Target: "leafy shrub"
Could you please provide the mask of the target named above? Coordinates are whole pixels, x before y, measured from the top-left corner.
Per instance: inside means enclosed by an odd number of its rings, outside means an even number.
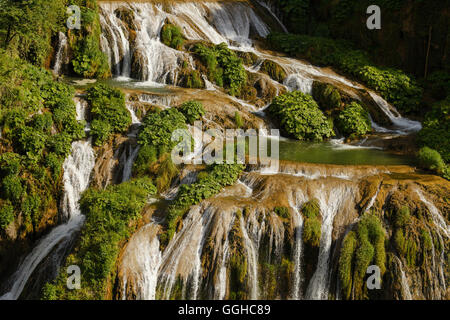
[[[236,53],[229,49],[225,43],[222,43],[218,45],[207,46],[203,44],[196,44],[193,48],[193,52],[198,56],[200,60],[205,66],[208,72],[208,78],[219,86],[226,88],[229,94],[235,96],[239,96],[243,87],[245,86],[247,79],[247,75],[241,59],[237,57]]]
[[[161,30],[161,41],[166,45],[172,48],[179,50],[181,50],[184,42],[184,38],[180,29],[178,26],[168,23],[166,23]]]
[[[9,175],[5,177],[4,177],[1,183],[2,188],[2,192],[5,199],[7,199],[16,204],[20,202],[23,190],[23,188],[21,180],[18,176],[13,175]]]
[[[426,169],[431,170],[439,174],[442,174],[446,168],[445,162],[443,160],[440,154],[435,150],[431,149],[427,147],[424,147],[419,150],[418,157],[421,166]]]
[[[273,99],[272,103],[267,110],[269,114],[275,118],[280,124],[284,132],[290,136],[300,140],[315,140],[319,141],[331,137],[333,133],[332,127],[311,96],[306,95],[299,91],[295,91],[281,95]]]
[[[102,145],[109,138],[111,134],[124,132],[131,124],[131,116],[125,105],[125,98],[123,93],[119,90],[103,84],[98,84],[87,90],[86,100],[90,103],[92,120],[91,129],[94,140],[94,144],[98,146]]]
[[[339,113],[337,120],[337,126],[341,132],[348,136],[354,136],[359,137],[363,136],[371,131],[371,124],[368,112],[362,106],[355,102],[352,102],[350,105],[346,106],[344,110]]]
[[[75,294],[74,298],[101,299],[107,283],[107,278],[112,271],[120,249],[120,242],[130,236],[130,223],[139,217],[150,195],[156,194],[156,189],[149,178],[145,177],[126,182],[119,185],[108,186],[104,191],[91,188],[84,192],[80,201],[80,207],[86,217],[85,224],[78,246],[72,255],[67,258],[67,263],[82,265],[83,288],[75,293],[70,293],[66,287],[66,273],[60,273],[53,288],[49,287],[45,291],[50,298],[55,298],[56,294],[60,300],[70,294]]]
[[[445,100],[435,104],[430,112],[426,114],[422,129],[418,135],[418,141],[420,146],[424,147],[426,146],[439,152],[446,164],[450,162],[450,98]]]
[[[150,113],[144,118],[143,123],[139,131],[138,142],[141,146],[154,146],[158,151],[158,156],[159,156],[171,150],[177,143],[171,140],[173,132],[177,129],[187,129],[185,116],[175,108],[171,108],[155,113]]]
[[[189,101],[185,102],[180,106],[179,105],[178,109],[186,118],[189,124],[193,125],[195,121],[200,119],[204,116],[205,112],[205,110],[202,103],[194,100]]]
[[[140,149],[133,165],[133,174],[137,176],[139,176],[144,175],[149,168],[150,165],[158,160],[158,152],[156,147],[152,145],[145,145],[140,148]]]

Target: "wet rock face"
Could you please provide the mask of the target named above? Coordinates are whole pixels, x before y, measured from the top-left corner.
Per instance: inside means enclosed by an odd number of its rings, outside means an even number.
[[[444,299],[447,294],[448,280],[448,262],[446,258],[450,243],[433,220],[433,209],[420,199],[430,199],[430,204],[437,195],[448,197],[450,186],[448,182],[439,178],[412,174],[395,167],[386,168],[390,173],[377,172],[368,175],[364,168],[331,166],[325,169],[318,166],[282,165],[283,174],[266,176],[256,171],[244,174],[236,185],[227,188],[217,196],[191,208],[174,238],[162,252],[157,245],[159,234],[164,232],[164,227],[156,223],[151,223],[136,233],[124,249],[116,282],[122,286],[116,292],[116,298],[197,299],[248,299],[252,298],[267,299],[312,298],[316,289],[320,298],[333,298],[340,296],[339,263],[343,240],[350,231],[356,231],[361,217],[370,214],[380,217],[385,235],[386,269],[382,279],[382,289],[371,292],[365,291],[370,299]],[[321,239],[318,247],[308,247],[302,240],[306,216],[301,219],[302,209],[310,199],[316,199],[320,207]],[[411,265],[411,252],[397,251],[395,234],[401,225],[414,242],[422,243],[422,229],[429,231],[432,242],[428,243],[434,250],[417,245],[417,253],[413,255],[416,263]],[[396,217],[399,207],[410,207],[411,221],[406,224],[399,224]],[[135,247],[154,243],[151,253],[136,258]],[[439,203],[435,210],[445,216],[450,209],[449,204]],[[437,190],[428,189],[437,183],[443,185]],[[326,268],[325,277],[318,277]],[[146,234],[144,242],[141,238],[142,233]],[[142,271],[133,274],[133,269]],[[152,292],[143,290],[150,287]],[[315,174],[308,175],[308,170]]]

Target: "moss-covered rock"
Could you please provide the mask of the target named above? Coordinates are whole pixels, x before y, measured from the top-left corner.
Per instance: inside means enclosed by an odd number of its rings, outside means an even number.
[[[264,60],[260,68],[260,71],[268,75],[274,80],[281,83],[283,82],[287,75],[285,70],[277,63],[271,60]]]

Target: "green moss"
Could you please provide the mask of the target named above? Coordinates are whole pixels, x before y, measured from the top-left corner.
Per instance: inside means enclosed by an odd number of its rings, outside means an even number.
[[[350,231],[344,239],[339,259],[339,278],[341,286],[341,290],[345,299],[350,299],[351,291],[352,287],[353,271],[353,266],[356,248],[357,246],[357,239],[355,231]]]
[[[289,208],[285,207],[275,207],[274,210],[275,213],[280,217],[284,219],[289,219],[290,217],[290,213]]]
[[[365,214],[359,222],[356,228],[356,232],[349,232],[344,241],[341,251],[339,261],[339,269],[340,279],[342,286],[342,294],[348,299],[353,288],[354,298],[359,299],[367,299],[367,289],[364,282],[368,266],[372,263],[379,267],[382,276],[386,271],[385,234],[380,220],[377,216],[370,214]]]
[[[239,112],[236,111],[235,113],[234,120],[235,123],[237,128],[242,128],[243,124],[243,120]]]
[[[313,90],[312,95],[314,99],[322,110],[331,110],[338,109],[342,106],[342,101],[341,96],[338,89],[332,85],[315,81],[313,84]]]
[[[0,229],[6,229],[14,220],[15,216],[14,212],[14,208],[11,204],[11,203],[7,201],[8,202],[0,203]]]
[[[274,80],[279,82],[282,83],[283,81],[287,76],[286,72],[285,71],[280,65],[273,61],[269,60],[263,60],[265,61],[261,64],[260,71],[268,75]]]
[[[321,226],[320,207],[317,200],[313,199],[304,204],[301,210],[301,212],[304,218],[302,235],[304,243],[312,247],[320,247],[321,231]]]
[[[442,175],[445,171],[446,169],[446,165],[441,156],[436,150],[431,149],[427,147],[424,147],[419,150],[418,156],[419,162],[422,168],[435,172]]]

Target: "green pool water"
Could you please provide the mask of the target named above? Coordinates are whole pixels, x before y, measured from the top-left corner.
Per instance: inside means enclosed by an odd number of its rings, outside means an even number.
[[[349,146],[336,145],[329,142],[317,143],[311,143],[291,140],[279,142],[280,156],[280,160],[325,164],[352,165],[415,165],[415,159],[408,157],[394,154],[378,149],[360,148],[356,148]]]

